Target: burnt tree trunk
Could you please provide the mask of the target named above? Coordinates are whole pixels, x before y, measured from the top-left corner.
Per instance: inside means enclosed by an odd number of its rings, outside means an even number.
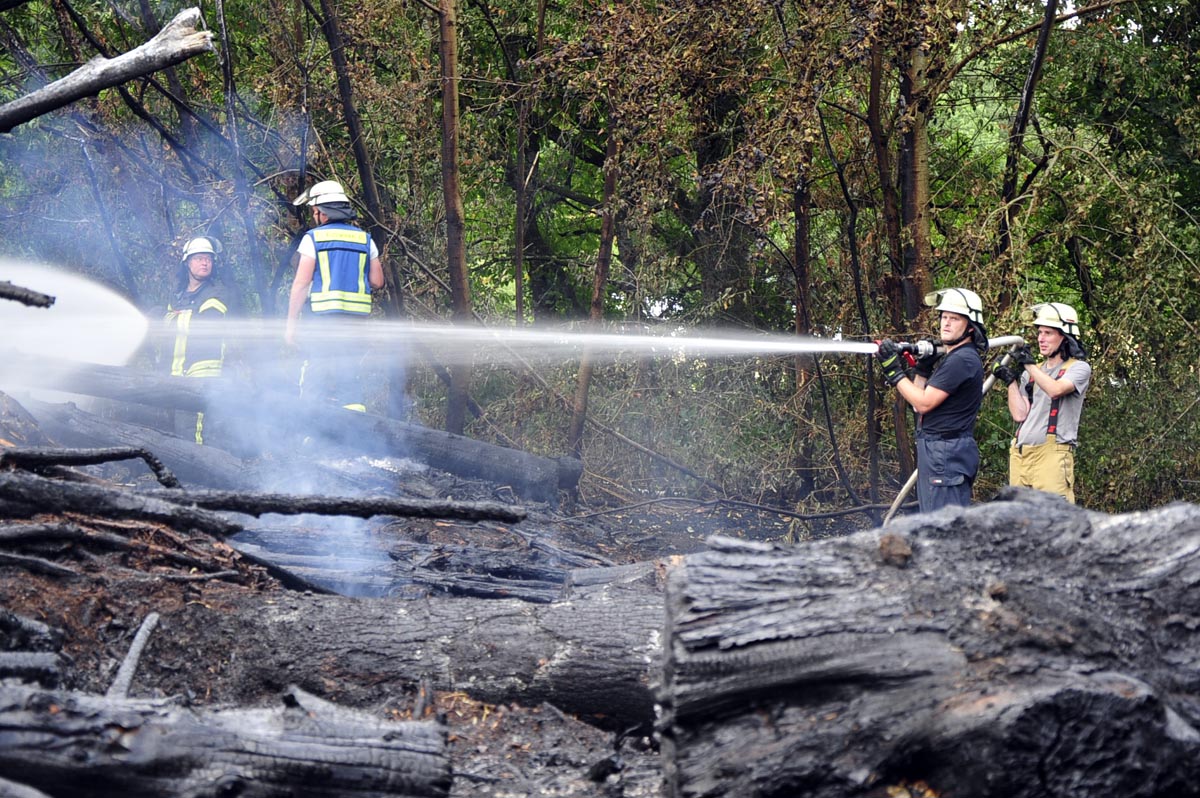
[[[652,679],[661,655],[662,593],[642,585],[613,583],[547,605],[511,599],[368,600],[299,594],[241,603],[237,608],[211,608],[195,603],[164,619],[143,658],[145,674],[170,673],[196,690],[217,671],[235,675],[239,688],[248,692],[287,679],[315,692],[325,692],[332,683],[345,693],[377,696],[390,690],[410,689],[426,678],[435,689],[462,692],[484,702],[537,706],[546,701],[566,712],[598,717],[606,724],[623,728],[651,722],[655,713]],[[189,639],[188,628],[218,629],[236,644],[236,650],[212,652],[202,662],[191,648],[174,641]],[[173,685],[155,685],[170,692]]]
[[[46,361],[28,377],[43,387],[157,407],[206,412],[206,424],[218,423],[217,433],[256,453],[279,445],[290,460],[302,435],[316,442],[322,455],[366,454],[411,457],[439,470],[510,486],[519,496],[535,501],[556,503],[559,490],[573,490],[582,474],[582,463],[573,457],[549,458],[368,413],[358,413],[274,393],[224,379],[198,380],[149,376],[127,368]],[[219,448],[199,445],[141,426],[100,419],[67,406],[30,402],[32,412],[52,435],[64,435],[59,441],[74,446],[141,446],[157,453],[184,481],[217,488],[233,488],[255,483],[246,477],[247,464]],[[14,353],[8,365],[18,370],[30,363],[30,359]]]
[[[997,503],[912,517],[886,528],[788,550],[721,538],[708,552],[690,557],[668,577],[662,733],[667,796],[884,796],[921,781],[936,795],[981,798],[1195,796],[1200,765],[1200,636],[1194,589],[1200,581],[1200,508],[1182,504],[1128,517],[1091,514],[1046,493],[1006,490]]]
[[[279,708],[199,711],[181,706],[177,699],[127,699],[8,686],[0,688],[0,771],[19,784],[52,795],[120,795],[129,798],[195,795],[274,795],[347,796],[380,795],[411,797],[448,795],[452,776],[444,727],[430,722],[384,722],[364,713],[341,708],[295,689],[287,691]],[[24,795],[0,784],[0,794]]]

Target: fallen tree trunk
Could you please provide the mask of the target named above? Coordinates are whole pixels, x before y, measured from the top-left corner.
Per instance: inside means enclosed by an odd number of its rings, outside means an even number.
[[[63,445],[86,447],[120,447],[141,448],[154,453],[184,484],[229,489],[261,484],[264,478],[257,469],[249,466],[240,458],[220,448],[200,445],[148,427],[102,418],[71,405],[25,400],[29,412],[33,415],[42,431]]]
[[[182,11],[149,41],[130,51],[114,58],[97,57],[65,77],[0,107],[0,133],[7,133],[17,126],[70,103],[141,76],[145,76],[182,62],[196,55],[213,50],[212,33],[195,29],[202,20],[199,9],[191,8]]]
[[[154,637],[143,658],[142,684],[169,692],[204,691],[217,671],[248,694],[275,683],[284,675],[301,686],[353,704],[392,691],[412,689],[425,679],[437,690],[461,692],[483,702],[539,706],[545,701],[565,712],[594,717],[604,725],[623,729],[652,722],[655,697],[651,681],[658,668],[663,613],[661,592],[616,586],[548,604],[535,604],[513,599],[446,598],[431,601],[373,600],[295,594],[215,608],[195,603],[163,618],[163,629]],[[236,643],[236,656],[218,650],[203,659],[186,642],[198,627]],[[167,674],[168,682],[150,682],[151,674]]]
[[[368,413],[358,413],[224,379],[194,380],[147,375],[127,368],[41,359],[36,364],[26,355],[11,352],[0,360],[0,369],[9,369],[25,383],[68,392],[193,412],[205,411],[227,427],[226,435],[268,451],[284,442],[291,457],[300,434],[309,438],[315,453],[326,455],[353,453],[412,457],[441,471],[509,486],[519,495],[533,501],[556,503],[559,490],[574,490],[582,474],[582,462],[573,457],[545,457]],[[186,481],[187,473],[171,457],[186,457],[176,447],[169,457],[163,446],[145,442],[146,447],[157,452]],[[50,409],[37,402],[30,409],[40,422]],[[89,436],[95,439],[101,430],[89,429]],[[215,487],[233,487],[204,482]]]
[[[1200,764],[1200,629],[1194,593],[1200,581],[1200,507],[1179,505],[1132,516],[1101,517],[1034,491],[1006,491],[998,503],[907,518],[888,528],[789,549],[722,539],[669,574],[661,734],[668,796],[884,796],[921,781],[935,795],[1092,798],[1196,795]]]
[[[431,722],[387,722],[325,702],[294,688],[285,693],[282,706],[272,709],[192,710],[171,699],[125,699],[9,686],[0,688],[0,773],[22,785],[52,795],[121,795],[129,798],[195,795],[284,795],[437,797],[449,794],[451,774],[444,727]]]

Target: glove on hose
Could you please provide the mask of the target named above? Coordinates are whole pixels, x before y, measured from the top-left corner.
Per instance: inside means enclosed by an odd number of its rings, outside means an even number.
[[[996,379],[1002,381],[1006,386],[1011,384],[1018,379],[1018,375],[1011,369],[1001,363],[997,363],[993,368],[992,372]]]
[[[934,351],[917,359],[914,365],[914,375],[923,377],[927,379],[932,375],[934,369],[934,365],[941,355],[935,348]]]
[[[894,388],[905,376],[901,351],[891,339],[885,339],[879,343],[877,356],[883,377]]]
[[[1023,369],[1025,366],[1037,364],[1032,354],[1028,345],[1023,344],[1013,348],[1011,353],[1012,363],[1019,369]]]

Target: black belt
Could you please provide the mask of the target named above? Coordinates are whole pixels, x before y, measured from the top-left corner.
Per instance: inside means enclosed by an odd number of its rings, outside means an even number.
[[[917,434],[918,439],[923,438],[927,439],[946,440],[953,440],[974,437],[971,433],[956,432],[936,433],[926,432],[918,429]]]

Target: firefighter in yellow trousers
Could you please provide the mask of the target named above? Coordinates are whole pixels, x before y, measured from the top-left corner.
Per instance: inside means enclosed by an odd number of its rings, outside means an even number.
[[[998,365],[994,370],[996,377],[1007,384],[1008,409],[1018,427],[1010,449],[1010,485],[1034,488],[1061,495],[1074,504],[1074,458],[1083,403],[1092,375],[1092,370],[1079,339],[1080,329],[1076,312],[1070,305],[1050,301],[1030,308],[1042,362],[1038,364],[1027,346],[1013,352],[1014,370]]]
[[[232,310],[232,294],[217,278],[216,256],[220,253],[220,243],[209,237],[197,237],[188,241],[182,253],[176,294],[168,305],[166,321],[174,336],[170,375],[197,378],[221,377],[225,356],[225,342],[219,326]],[[188,415],[187,434],[198,444],[204,443],[204,412]]]

